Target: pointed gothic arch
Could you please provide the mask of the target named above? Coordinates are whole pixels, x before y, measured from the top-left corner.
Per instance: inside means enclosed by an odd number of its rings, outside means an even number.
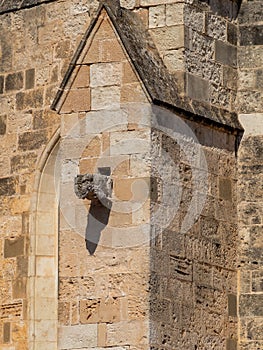
[[[28,300],[29,346],[29,350],[53,349],[57,349],[57,335],[58,309],[57,305],[58,295],[58,228],[59,186],[59,176],[56,176],[57,157],[59,148],[59,129],[49,143],[43,153],[37,168],[35,184],[31,207],[31,215],[29,245]]]

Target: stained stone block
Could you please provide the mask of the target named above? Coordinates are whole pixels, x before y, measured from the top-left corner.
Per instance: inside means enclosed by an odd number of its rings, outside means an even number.
[[[27,282],[26,278],[19,278],[15,280],[12,286],[12,295],[14,299],[22,299],[26,298],[26,282]]]
[[[3,116],[0,116],[0,135],[4,135],[6,132],[6,121],[7,117],[5,115],[1,115]]]
[[[236,25],[231,23],[227,23],[227,40],[230,44],[235,45],[237,44],[237,27]]]
[[[240,296],[240,306],[239,313],[241,317],[248,316],[262,316],[263,314],[263,294],[244,294]]]
[[[2,76],[0,76],[0,94],[4,93],[3,92],[4,82],[4,77]]]
[[[240,29],[240,44],[241,46],[252,45],[263,45],[263,25],[259,25],[257,26],[251,26],[249,27],[245,26],[241,26]]]
[[[247,330],[248,338],[251,340],[263,340],[263,331],[262,333],[263,327],[263,320],[261,319],[254,318],[253,320],[248,322],[247,325]]]
[[[187,89],[189,97],[190,97],[197,100],[208,101],[209,99],[209,82],[199,77],[188,74],[187,75]]]
[[[19,73],[8,74],[6,78],[5,85],[6,92],[7,91],[16,90],[20,90],[23,86],[23,73],[21,72],[17,72]]]
[[[42,107],[43,103],[43,91],[40,89],[37,90],[25,92],[19,92],[16,96],[16,106],[17,110],[29,109],[34,108],[38,108]]]
[[[4,343],[8,343],[10,342],[11,334],[10,335],[11,330],[11,326],[10,322],[6,322],[5,324],[4,322],[3,329],[3,341]]]
[[[24,254],[24,237],[20,237],[16,239],[5,239],[4,244],[4,257],[6,258],[15,257],[20,255],[20,256]]]
[[[25,88],[28,89],[30,89],[34,87],[35,83],[35,69],[29,69],[27,70],[26,71],[25,84]]]
[[[0,196],[10,196],[14,195],[16,191],[15,187],[16,183],[16,179],[13,177],[8,177],[6,178],[1,178],[0,181]]]
[[[232,186],[231,181],[230,179],[226,179],[220,178],[219,181],[219,194],[220,198],[230,201],[232,200]]]
[[[231,66],[236,67],[237,63],[237,50],[235,46],[230,45],[218,40],[215,44],[215,60],[223,64]]]
[[[234,339],[227,339],[226,350],[237,350],[237,341]]]
[[[228,296],[228,314],[229,316],[236,317],[237,315],[237,300],[236,295],[230,294]]]
[[[263,271],[256,271],[252,272],[252,291],[255,292],[263,292]]]
[[[19,149],[24,151],[28,150],[32,150],[40,148],[43,144],[45,144],[47,140],[47,136],[45,131],[40,131],[36,132],[26,132],[20,135],[18,141]]]

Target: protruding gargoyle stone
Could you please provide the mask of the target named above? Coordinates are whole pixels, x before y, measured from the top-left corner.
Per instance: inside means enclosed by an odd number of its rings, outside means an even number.
[[[78,175],[75,179],[75,192],[78,198],[83,199],[95,200],[99,200],[104,206],[108,206],[109,202],[111,202],[112,188],[112,181],[110,177],[105,175],[99,174],[86,174],[84,175]]]

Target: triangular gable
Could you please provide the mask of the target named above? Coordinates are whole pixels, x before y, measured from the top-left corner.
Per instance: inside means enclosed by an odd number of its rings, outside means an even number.
[[[72,108],[72,112],[89,110],[90,93],[87,85],[88,78],[83,78],[83,74],[88,74],[88,68],[83,66],[99,62],[101,63],[119,61],[126,59],[131,63],[126,65],[126,78],[141,81],[147,94],[153,102],[160,99],[160,94],[164,95],[165,91],[169,91],[169,95],[172,93],[178,101],[176,82],[173,78],[166,79],[168,75],[161,59],[155,46],[146,30],[137,16],[121,9],[125,14],[124,18],[116,13],[116,4],[112,0],[109,4],[103,3],[100,7],[97,15],[90,25],[79,46],[74,56],[53,103],[51,108],[59,112],[65,102],[70,106],[74,100],[77,108]],[[135,93],[140,94],[139,88],[131,90]],[[170,100],[163,96],[160,100]],[[105,41],[99,39],[106,39]]]
[[[90,92],[88,88],[74,92],[75,87],[71,85],[76,75],[76,70],[81,68],[79,66],[81,59],[86,59],[86,64],[89,64],[97,60],[101,61],[108,57],[101,57],[99,53],[95,53],[96,49],[96,44],[92,45],[92,41],[98,27],[106,14],[110,22],[118,42],[119,46],[114,50],[109,47],[108,54],[112,51],[117,55],[120,47],[129,60],[136,75],[143,85],[143,87],[152,102],[172,109],[177,113],[183,115],[187,118],[201,120],[209,123],[214,122],[217,124],[235,129],[242,130],[237,117],[236,113],[232,113],[203,102],[191,99],[187,96],[181,96],[178,91],[177,78],[167,70],[149,33],[137,14],[132,11],[121,8],[118,0],[105,0],[101,2],[96,18],[92,21],[79,46],[72,60],[51,107],[54,110],[60,112],[66,97],[70,100],[77,101],[81,107],[79,111],[84,111],[89,110],[90,96]],[[89,52],[89,57],[87,54],[87,47]],[[69,87],[71,92],[69,95]]]

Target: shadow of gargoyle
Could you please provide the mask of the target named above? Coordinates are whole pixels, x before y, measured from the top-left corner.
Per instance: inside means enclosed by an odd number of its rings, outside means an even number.
[[[109,176],[104,175],[100,174],[87,174],[83,175],[78,175],[75,179],[75,192],[79,199],[87,199],[91,200],[91,203],[88,215],[87,225],[85,234],[86,248],[92,256],[95,252],[99,242],[101,235],[101,233],[108,223],[112,205],[111,197],[112,193],[112,181]]]

